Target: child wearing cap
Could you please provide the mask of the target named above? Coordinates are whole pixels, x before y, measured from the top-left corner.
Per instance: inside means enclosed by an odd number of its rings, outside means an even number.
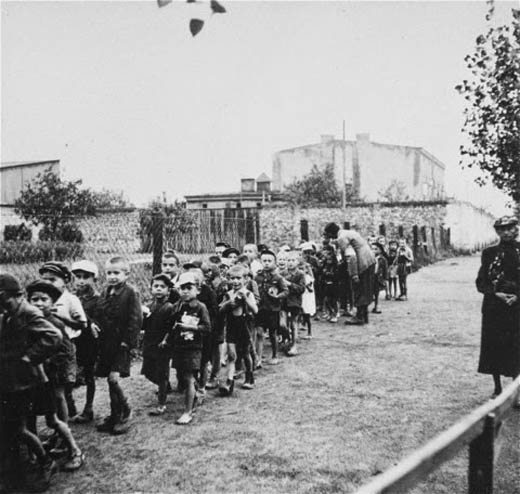
[[[246,389],[252,389],[254,385],[253,363],[251,355],[251,334],[250,329],[254,316],[258,311],[257,303],[252,292],[245,287],[247,271],[239,265],[231,267],[228,273],[231,290],[227,292],[224,300],[220,306],[220,311],[226,316],[228,357],[227,381],[219,387],[220,395],[227,396],[232,394],[234,386],[235,362],[243,360],[245,365],[246,372],[245,381],[242,387]]]
[[[277,338],[282,300],[286,298],[288,294],[288,289],[285,280],[276,272],[276,256],[272,251],[264,250],[259,257],[264,268],[256,275],[255,280],[258,286],[260,295],[259,310],[256,323],[257,327],[257,354],[259,359],[262,359],[263,343],[263,330],[268,329],[272,352],[272,358],[269,363],[275,365],[279,363],[277,356],[277,347],[278,343]]]
[[[0,462],[4,464],[18,457],[18,446],[21,441],[36,456],[39,467],[39,476],[31,487],[45,490],[49,486],[51,474],[55,471],[56,465],[46,453],[38,436],[27,429],[27,417],[30,412],[33,391],[39,382],[39,378],[36,367],[49,357],[54,354],[62,338],[60,330],[46,320],[40,310],[32,306],[24,299],[21,285],[17,278],[8,274],[0,274],[0,439]],[[8,480],[20,481],[16,477]]]
[[[98,338],[101,331],[100,325],[101,313],[101,294],[97,291],[95,283],[99,273],[97,266],[92,261],[82,260],[72,264],[71,271],[75,277],[73,281],[76,295],[80,300],[86,315],[88,326],[75,340],[76,348],[76,356],[78,367],[82,369],[86,387],[86,398],[83,411],[70,420],[75,423],[87,423],[92,421],[94,417],[93,406],[96,387],[95,380],[95,368],[98,352]]]
[[[50,449],[51,454],[60,454],[62,451],[57,440],[60,439],[69,455],[63,469],[71,471],[79,469],[84,464],[84,456],[77,444],[68,425],[68,412],[64,389],[75,382],[76,370],[73,345],[66,332],[64,323],[54,315],[52,311],[54,303],[62,296],[58,288],[48,281],[44,280],[39,280],[29,284],[26,288],[29,303],[40,310],[46,319],[61,331],[63,339],[53,355],[45,361],[43,366],[39,367],[40,376],[42,381],[35,391],[33,410],[34,415],[44,415],[48,427],[54,430],[55,434],[54,449]],[[34,430],[36,430],[36,421],[34,416]]]
[[[184,390],[184,412],[175,423],[182,425],[189,424],[192,420],[192,416],[195,397],[195,377],[200,368],[203,339],[202,334],[210,331],[210,319],[206,306],[196,298],[199,292],[197,276],[190,271],[179,275],[178,285],[180,299],[174,306],[173,326],[161,343],[161,347],[172,347],[172,367],[176,368],[178,377],[182,381]]]
[[[214,332],[218,312],[217,295],[211,284],[207,283],[203,271],[205,265],[201,262],[201,268],[192,267],[187,271],[196,275],[198,284],[199,292],[196,298],[207,308],[210,321],[211,330],[202,334],[202,341],[201,364],[199,371],[199,378],[197,384],[197,404],[200,405],[205,401],[205,392],[206,386],[209,380],[209,365],[212,360],[214,347],[214,341],[217,337]]]
[[[173,283],[167,274],[162,273],[153,277],[151,283],[151,292],[153,300],[149,307],[149,312],[143,322],[144,337],[143,344],[143,362],[141,372],[147,379],[158,386],[158,407],[148,413],[152,416],[164,415],[169,382],[169,369],[171,354],[170,349],[159,346],[174,324],[174,306],[168,301],[169,293]]]
[[[40,268],[39,271],[41,278],[50,282],[63,293],[55,303],[52,310],[56,317],[62,321],[65,325],[65,329],[69,337],[72,341],[80,335],[83,330],[87,328],[87,318],[79,298],[73,294],[68,290],[67,285],[71,280],[71,272],[63,262],[56,261],[45,262]],[[67,401],[69,417],[73,417],[77,415],[76,406],[72,394],[74,383],[67,385],[65,391]],[[76,362],[76,357],[74,354],[74,359]],[[74,351],[76,350],[74,345]]]
[[[231,266],[235,264],[236,264],[237,259],[240,254],[239,250],[233,247],[228,247],[222,254],[222,258],[228,260]]]
[[[138,336],[142,326],[142,311],[139,293],[127,282],[130,272],[130,266],[124,258],[117,256],[108,260],[105,266],[107,285],[102,294],[100,315],[102,332],[99,337],[99,356],[96,372],[96,376],[107,378],[109,390],[111,413],[97,427],[98,432],[108,432],[114,435],[125,434],[130,429],[131,409],[126,396],[119,382],[120,378],[125,378],[130,376],[131,356],[137,345]]]

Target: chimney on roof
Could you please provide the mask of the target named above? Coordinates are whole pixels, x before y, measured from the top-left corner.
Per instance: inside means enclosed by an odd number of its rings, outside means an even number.
[[[257,192],[271,192],[271,179],[264,173],[262,173],[256,180],[257,188]]]
[[[321,137],[321,144],[326,144],[330,143],[334,141],[334,135],[330,134],[322,134]]]
[[[254,192],[255,190],[255,179],[253,178],[244,178],[242,179],[241,180],[241,192]]]

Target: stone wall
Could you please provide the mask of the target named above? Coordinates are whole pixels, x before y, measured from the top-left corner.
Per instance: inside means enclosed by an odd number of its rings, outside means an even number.
[[[261,237],[262,241],[270,245],[281,245],[285,243],[296,246],[301,240],[300,229],[300,220],[307,220],[310,240],[319,240],[326,224],[332,221],[336,222],[341,226],[346,222],[350,222],[350,227],[360,232],[363,236],[378,235],[383,224],[387,238],[395,238],[400,236],[400,227],[404,228],[401,234],[411,242],[413,238],[413,226],[439,226],[443,224],[446,213],[446,202],[437,202],[433,203],[413,203],[398,205],[386,205],[379,203],[355,206],[349,206],[344,210],[337,208],[310,208],[302,209],[286,207],[278,207],[264,208],[260,211]]]
[[[334,221],[343,227],[345,222],[349,222],[351,227],[366,237],[384,232],[388,239],[404,236],[410,245],[416,244],[424,247],[428,253],[437,251],[450,240],[452,247],[473,251],[491,243],[495,240],[492,216],[467,203],[439,201],[435,202],[418,202],[394,204],[376,203],[349,206],[344,210],[337,208],[292,208],[288,206],[276,207],[265,207],[260,210],[260,237],[262,242],[276,248],[284,244],[296,246],[301,242],[301,220],[307,220],[309,240],[319,241],[324,227],[328,222]]]

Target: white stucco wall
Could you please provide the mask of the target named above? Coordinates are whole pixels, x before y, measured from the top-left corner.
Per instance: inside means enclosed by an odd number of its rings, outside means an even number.
[[[492,225],[496,219],[491,215],[466,202],[450,202],[447,206],[447,212],[445,220],[446,226],[450,228],[451,232],[451,242],[452,246],[459,249],[478,250],[499,240]]]

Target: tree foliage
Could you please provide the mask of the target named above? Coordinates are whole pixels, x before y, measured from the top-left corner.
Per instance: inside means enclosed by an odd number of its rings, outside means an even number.
[[[340,206],[342,201],[341,192],[336,183],[334,172],[334,168],[332,164],[327,164],[320,168],[315,164],[309,173],[300,179],[294,179],[293,182],[286,186],[284,192],[289,203],[300,206]]]
[[[478,36],[474,53],[467,55],[465,60],[471,76],[455,88],[466,100],[463,130],[468,142],[461,146],[461,164],[470,167],[479,167],[484,173],[476,182],[482,185],[490,180],[498,188],[504,191],[518,204],[520,200],[520,10],[512,9],[512,24],[495,27],[491,25],[494,15],[494,6],[492,2],[486,18],[490,25],[486,33]]]
[[[91,191],[95,206],[96,209],[113,209],[130,208],[134,206],[125,196],[123,191],[115,191],[104,188],[99,191]]]
[[[34,224],[42,227],[39,233],[40,240],[51,241],[60,240],[68,242],[79,242],[83,241],[83,236],[77,225],[79,219],[95,215],[98,209],[129,207],[131,205],[121,192],[115,192],[103,188],[99,193],[88,188],[82,188],[82,180],[72,181],[63,180],[49,167],[43,172],[39,174],[25,187],[20,196],[15,202],[15,212],[23,218]]]
[[[82,181],[64,181],[50,168],[39,174],[31,183],[25,187],[20,196],[15,202],[15,212],[35,225],[39,225],[43,227],[40,234],[40,239],[49,240],[81,241],[81,235],[75,223],[77,219],[96,214],[96,203],[90,190],[81,188]]]
[[[378,192],[379,199],[386,202],[401,202],[408,201],[410,198],[406,191],[406,184],[401,181],[394,179],[386,188],[379,191]]]
[[[191,231],[198,226],[196,217],[191,211],[187,209],[184,202],[175,200],[172,204],[159,199],[155,199],[150,202],[146,209],[140,211],[140,229],[139,233],[141,240],[141,252],[151,252],[153,244],[153,236],[159,232],[154,232],[154,215],[158,215],[162,217],[163,233],[167,248],[171,239],[180,234],[187,233]]]

